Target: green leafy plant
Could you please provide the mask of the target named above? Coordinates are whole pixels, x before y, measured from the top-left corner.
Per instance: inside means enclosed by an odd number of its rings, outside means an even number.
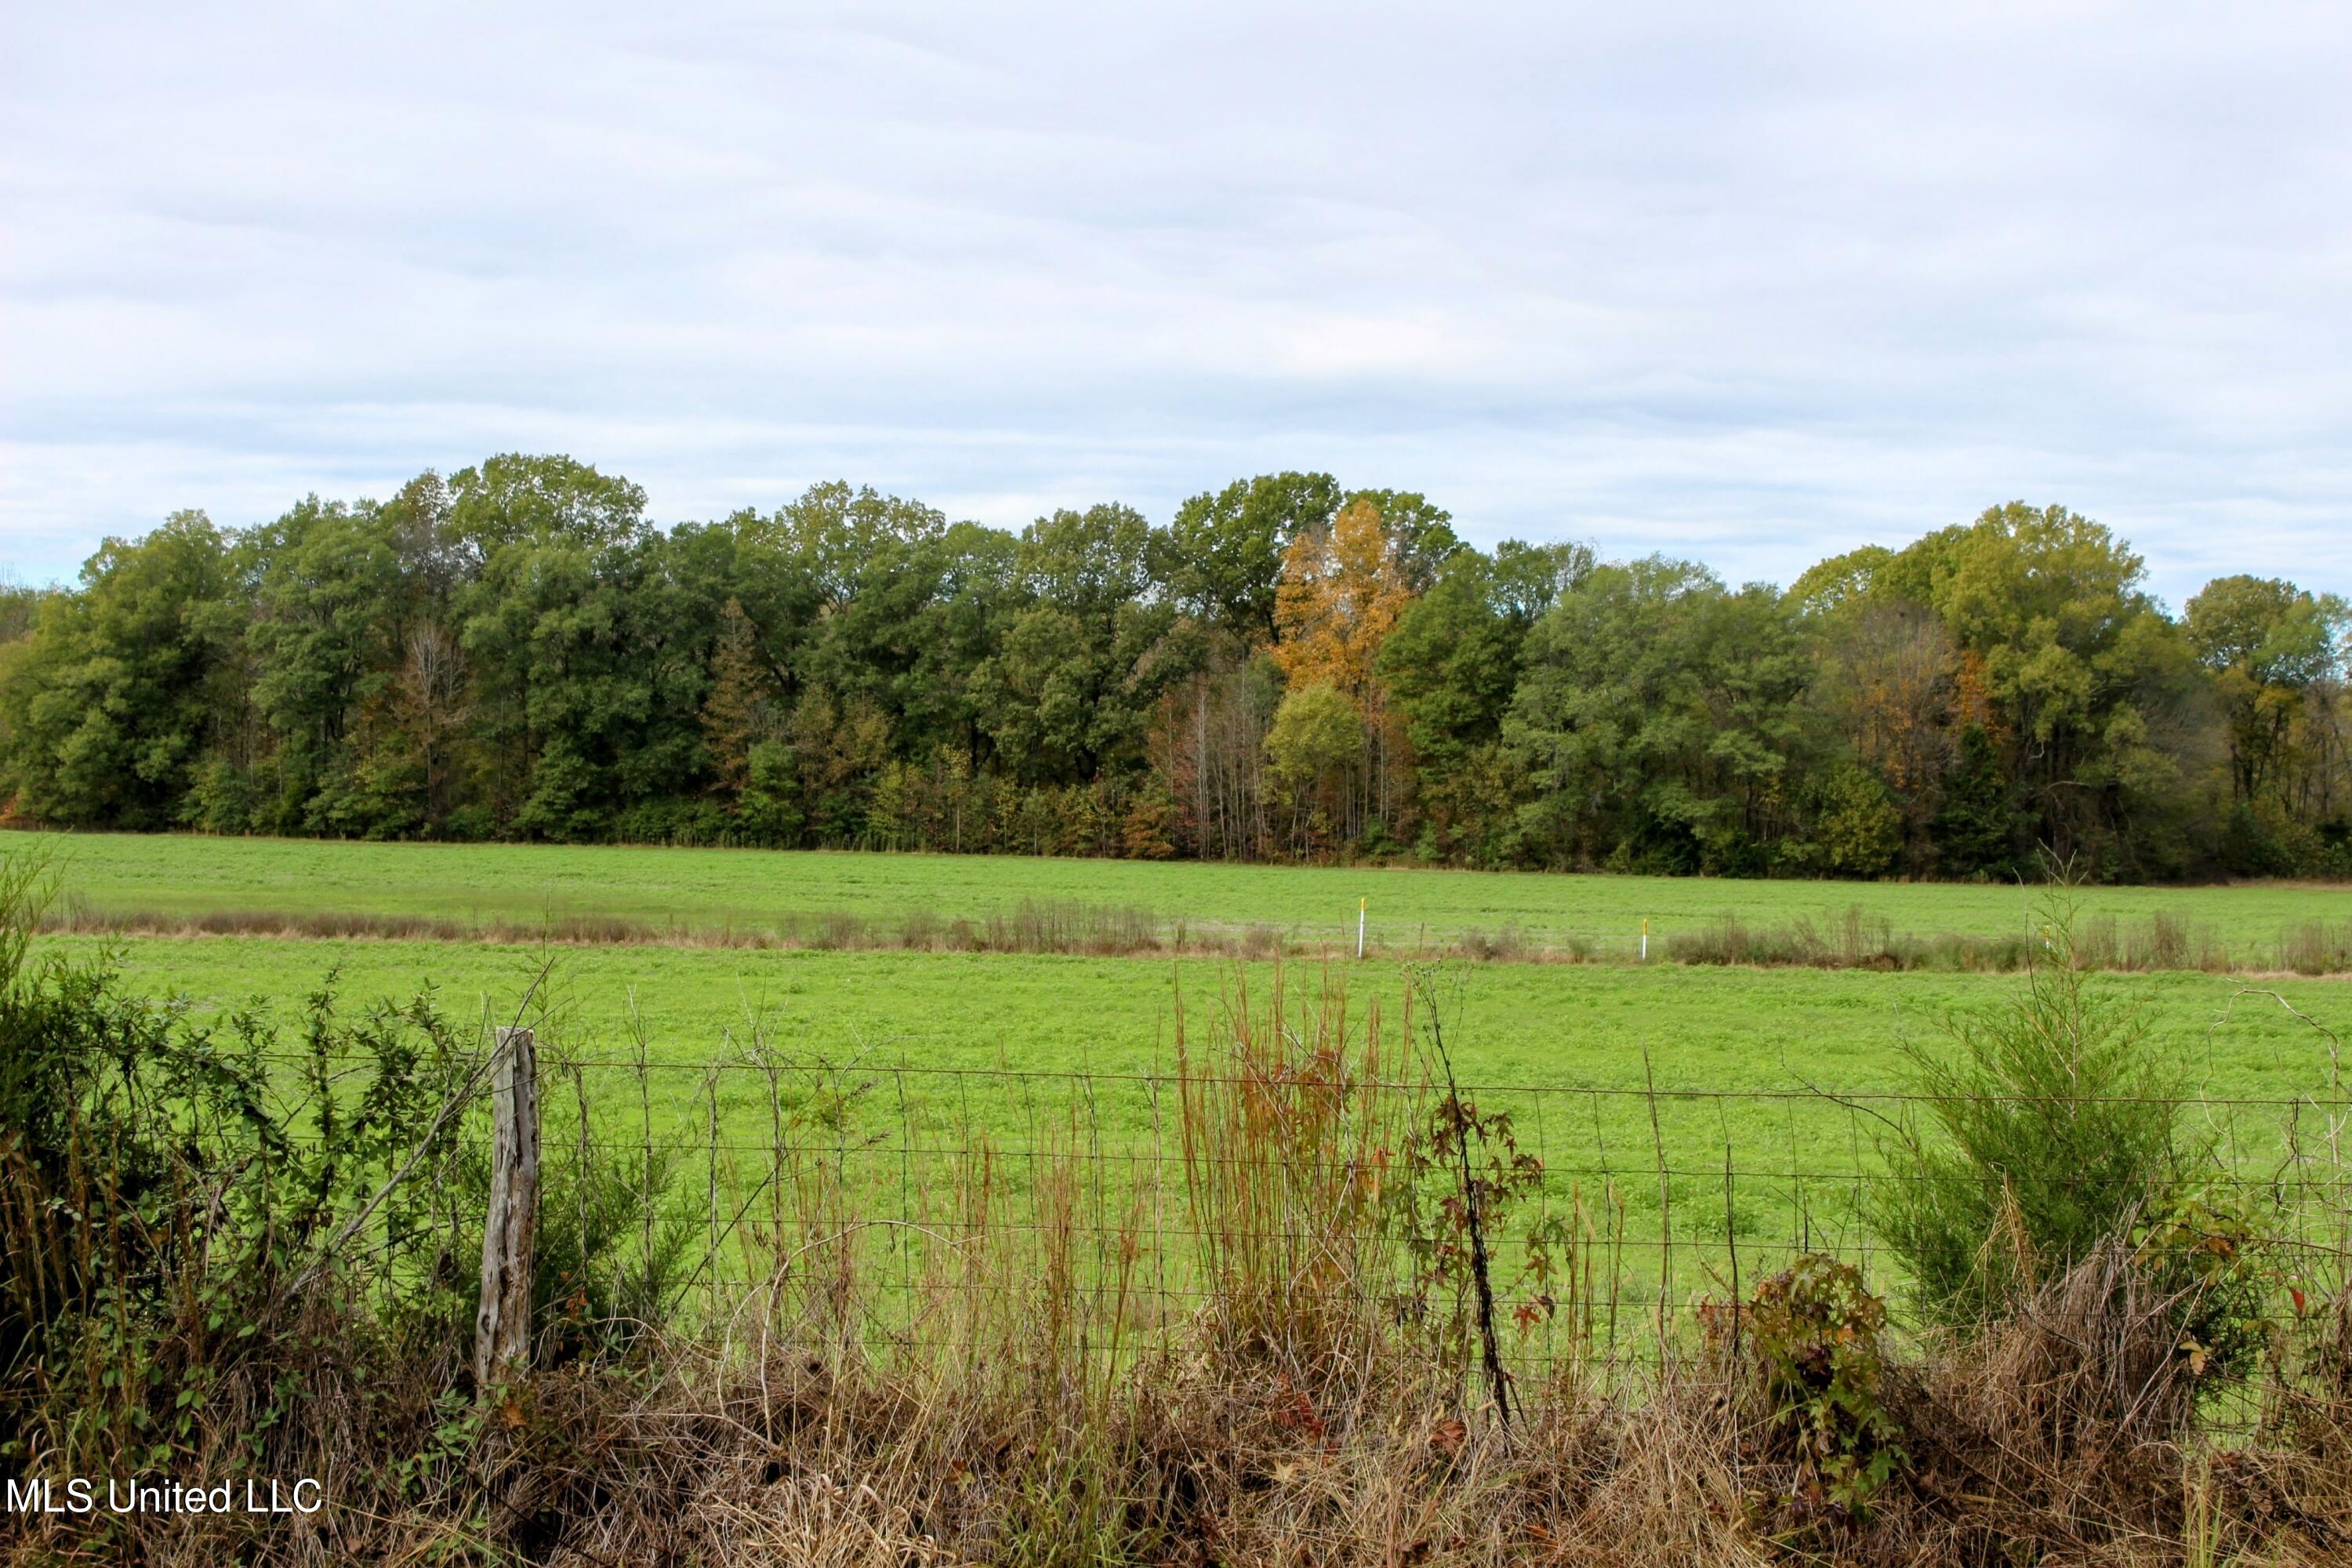
[[[2268,1279],[2262,1261],[2269,1230],[2249,1205],[2217,1194],[2181,1196],[2166,1212],[2136,1226],[2132,1237],[2136,1258],[2174,1299],[2181,1333],[2179,1350],[2198,1379],[2239,1374],[2254,1363],[2270,1342],[2273,1328]]]
[[[404,1005],[345,1011],[330,973],[290,1028],[253,1009],[202,1025],[179,1006],[125,994],[106,953],[78,962],[29,946],[47,883],[32,862],[0,856],[0,1460],[101,1468],[126,1461],[162,1469],[233,1440],[257,1466],[385,1397],[385,1366],[459,1365],[472,1331],[488,1173],[481,1117],[467,1114],[479,1088],[478,1052],[423,994]],[[673,1161],[650,1148],[635,1164],[590,1137],[552,1140],[543,1201],[566,1221],[541,1226],[541,1350],[551,1361],[609,1356],[662,1317],[682,1264],[685,1228],[665,1215]]]
[[[1496,1243],[1523,1224],[1519,1274],[1520,1300],[1509,1319],[1522,1334],[1551,1320],[1558,1308],[1557,1288],[1573,1288],[1579,1234],[1570,1217],[1551,1215],[1544,1206],[1545,1164],[1539,1156],[1520,1147],[1508,1112],[1482,1110],[1461,1094],[1444,1042],[1439,991],[1427,973],[1417,981],[1430,1054],[1440,1070],[1443,1093],[1421,1112],[1400,1152],[1401,1181],[1390,1188],[1388,1224],[1401,1242],[1412,1282],[1412,1317],[1433,1334],[1442,1364],[1465,1367],[1475,1350],[1499,1411],[1507,1420],[1511,1408],[1510,1377],[1503,1365],[1494,1279]]]
[[[1762,1401],[1761,1430],[1769,1447],[1793,1459],[1799,1468],[1801,1500],[1857,1516],[1906,1462],[1900,1426],[1884,1404],[1885,1303],[1868,1289],[1858,1268],[1825,1254],[1810,1253],[1758,1284],[1740,1308],[1711,1301],[1701,1311],[1711,1349],[1742,1373],[1745,1393]]]

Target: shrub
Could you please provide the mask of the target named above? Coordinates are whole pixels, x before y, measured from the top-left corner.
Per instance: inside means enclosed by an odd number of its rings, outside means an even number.
[[[239,1016],[217,1032],[195,1026],[175,1008],[121,995],[106,963],[28,963],[18,952],[0,994],[0,1184],[10,1193],[0,1285],[0,1424],[20,1461],[36,1453],[100,1468],[119,1458],[154,1468],[189,1453],[206,1402],[236,1394],[270,1428],[299,1424],[283,1373],[297,1364],[356,1386],[373,1338],[348,1325],[372,1298],[382,1334],[457,1341],[471,1318],[464,1242],[467,1158],[457,1121],[436,1116],[466,1078],[454,1037],[424,1002],[346,1023],[325,990],[310,998],[299,1049],[286,1050],[257,1018]],[[358,1268],[348,1244],[363,1232],[374,1262]],[[417,1180],[386,1185],[414,1152]],[[322,1336],[313,1310],[341,1321]]]
[[[159,1469],[204,1458],[205,1444],[234,1429],[255,1462],[316,1447],[409,1369],[462,1366],[472,1329],[488,1178],[485,1126],[469,1106],[480,1083],[481,1053],[438,1013],[429,994],[352,1017],[338,1008],[331,974],[309,999],[297,1030],[248,1013],[201,1026],[176,1005],[125,995],[106,956],[81,963],[34,953],[29,942],[47,889],[36,866],[0,856],[0,1463],[106,1472],[110,1466]],[[541,1353],[573,1361],[625,1347],[675,1293],[686,1233],[666,1212],[669,1163],[650,1150],[640,1163],[607,1155],[584,1131],[568,1137],[558,1110],[549,1135],[539,1268]]]
[[[2191,1379],[2235,1375],[2250,1369],[2268,1346],[2273,1328],[2265,1280],[2259,1261],[2268,1235],[2257,1214],[2244,1204],[2210,1194],[2189,1194],[2133,1228],[2133,1260],[2172,1302],[2172,1315],[2182,1331],[2175,1349],[2188,1360]]]
[[[1744,1308],[1708,1303],[1700,1310],[1710,1350],[1732,1363],[1741,1394],[1762,1402],[1761,1429],[1768,1449],[1796,1461],[1800,1480],[1796,1501],[1807,1509],[1828,1506],[1856,1516],[1906,1461],[1898,1424],[1883,1401],[1887,1362],[1881,1338],[1887,1319],[1885,1302],[1867,1289],[1857,1268],[1828,1255],[1810,1252],[1757,1285]]]
[[[2141,1016],[2098,992],[2076,961],[2073,905],[2063,890],[2052,896],[2018,995],[1998,1012],[1947,1018],[1949,1051],[1908,1047],[1922,1117],[1907,1118],[1880,1142],[1891,1171],[1872,1205],[1874,1226],[1909,1273],[1927,1316],[1947,1322],[1976,1322],[2000,1312],[2044,1269],[2062,1271],[2143,1217],[2167,1215],[2211,1168],[2210,1152],[2182,1147],[2177,1131],[2184,1088],[2177,1065],[2150,1047]]]

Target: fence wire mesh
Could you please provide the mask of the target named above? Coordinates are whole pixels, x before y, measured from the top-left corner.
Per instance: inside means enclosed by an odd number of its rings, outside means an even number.
[[[1029,1311],[1047,1279],[1082,1330],[1156,1342],[1273,1292],[1290,1311],[1331,1299],[1394,1328],[1462,1339],[1479,1308],[1465,1256],[1465,1197],[1483,1190],[1482,1242],[1500,1350],[1515,1376],[1545,1377],[1563,1364],[1652,1360],[1700,1333],[1706,1317],[1809,1252],[1841,1256],[1900,1306],[1907,1283],[1873,1223],[1876,1201],[1894,1185],[1927,1179],[1887,1160],[1890,1138],[1935,1105],[1935,1097],[1897,1091],[1646,1083],[1448,1083],[1428,1070],[1381,1077],[1379,1060],[1310,1050],[1297,1039],[1243,1071],[1223,1054],[1143,1071],[799,1060],[765,1041],[717,1059],[682,1059],[648,1049],[542,1053],[541,1098],[550,1183],[539,1223],[574,1258],[605,1258],[651,1292],[635,1309],[729,1331],[816,1334],[884,1355],[973,1313]],[[2280,1281],[2346,1275],[2352,1250],[2347,1097],[2336,1077],[2308,1095],[2198,1099],[2183,1108],[2185,1132],[2213,1152],[2204,1196],[2265,1216],[2265,1266]],[[334,1081],[339,1064],[289,1053],[280,1065]],[[637,1235],[611,1235],[610,1214],[625,1209]],[[1292,1124],[1313,1115],[1327,1123],[1305,1141]],[[1242,1113],[1270,1117],[1251,1143]]]

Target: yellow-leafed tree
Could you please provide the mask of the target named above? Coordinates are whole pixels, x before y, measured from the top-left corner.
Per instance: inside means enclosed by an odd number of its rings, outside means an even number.
[[[1370,500],[1359,499],[1341,510],[1328,531],[1303,531],[1287,548],[1277,589],[1275,618],[1279,637],[1272,655],[1293,690],[1326,682],[1364,707],[1375,695],[1374,659],[1412,595],[1380,512]]]
[[[1301,531],[1286,550],[1275,603],[1278,639],[1270,654],[1285,677],[1286,694],[1267,741],[1276,783],[1289,800],[1293,816],[1290,837],[1298,852],[1321,853],[1334,837],[1353,841],[1377,822],[1384,833],[1399,829],[1406,768],[1402,733],[1388,715],[1375,668],[1376,657],[1413,594],[1379,508],[1360,497],[1341,510],[1327,531]],[[1354,748],[1339,745],[1334,727],[1344,716],[1354,721],[1360,740]]]

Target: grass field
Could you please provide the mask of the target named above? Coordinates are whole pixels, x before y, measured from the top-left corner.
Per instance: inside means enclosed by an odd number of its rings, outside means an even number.
[[[794,1065],[783,1082],[788,1101],[841,1096],[834,1133],[886,1165],[902,1144],[938,1148],[980,1131],[1014,1158],[1069,1133],[1115,1153],[1174,1152],[1161,1106],[1132,1078],[1171,1067],[1180,987],[1196,1051],[1240,975],[1263,991],[1270,966],[1046,956],[769,952],[686,947],[546,949],[520,945],[145,938],[114,943],[136,988],[184,996],[201,1015],[255,1005],[290,1024],[330,972],[346,1005],[402,999],[428,985],[450,1015],[507,1021],[551,958],[536,1016],[552,1045],[589,1061],[583,1084],[613,1136],[641,1135],[631,1016],[642,1020],[655,1135],[700,1140],[706,1096],[717,1092],[721,1139],[753,1152],[769,1132],[769,1085],[758,1072],[730,1071],[707,1085],[702,1068],[762,1042]],[[1660,1164],[1675,1234],[1717,1241],[1725,1232],[1725,1163],[1737,1172],[1733,1226],[1744,1241],[1849,1232],[1855,1184],[1874,1169],[1872,1116],[1811,1091],[1868,1096],[1902,1087],[1904,1041],[1936,1039],[1938,1020],[1958,1010],[1997,1005],[2018,984],[2005,976],[1749,969],[1459,964],[1436,982],[1457,1070],[1482,1107],[1512,1110],[1524,1143],[1542,1152],[1557,1193],[1615,1186],[1632,1235],[1658,1234]],[[2277,1005],[2223,977],[2179,973],[2105,982],[2144,1013],[2150,1048],[2176,1054],[2211,1104],[2198,1114],[2247,1172],[2265,1170],[2283,1144],[2279,1112],[2223,1102],[2327,1096],[2326,1042]],[[1358,1012],[1377,998],[1393,1028],[1405,984],[1395,965],[1334,965]],[[2305,1012],[2342,1026],[2346,987],[2326,981],[2268,984]],[[1297,995],[1321,984],[1318,966],[1292,964],[1287,982]],[[51,938],[50,949],[89,953],[91,939]]]
[[[2029,928],[2032,897],[2019,887],[1711,879],[1032,858],[610,847],[445,846],[172,837],[5,833],[0,846],[42,849],[57,861],[67,895],[90,910],[183,914],[253,910],[437,916],[528,922],[585,914],[697,929],[758,927],[789,914],[841,913],[889,920],[921,910],[947,919],[984,917],[1030,899],[1138,907],[1160,921],[1232,927],[1267,923],[1297,936],[1352,939],[1359,899],[1368,900],[1373,942],[1395,945],[1513,929],[1538,942],[1579,938],[1604,952],[1630,951],[1645,919],[1656,938],[1713,925],[1728,915],[1758,927],[1801,919],[1832,924],[1854,908],[1900,934],[1997,937]],[[2210,888],[2099,888],[2084,892],[2084,914],[2131,921],[2165,914],[2234,947],[2266,948],[2294,925],[2352,922],[2352,888],[2256,884]]]
[[[400,998],[431,985],[450,1012],[469,1016],[485,1006],[503,1021],[546,962],[554,1024],[584,1054],[606,1058],[623,1050],[632,1001],[644,1018],[657,1060],[700,1063],[741,1048],[755,1025],[796,1057],[892,1067],[1135,1072],[1170,1057],[1179,986],[1194,1014],[1214,1011],[1236,970],[1223,962],[1156,963],[1053,956],[824,952],[686,948],[545,950],[524,945],[216,939],[133,939],[116,944],[139,988],[184,995],[207,1011],[252,1003],[289,1010],[331,970],[347,1001]],[[1899,1077],[1898,1043],[1933,1037],[1940,1016],[2011,996],[2018,984],[2008,976],[1666,967],[1455,965],[1441,973],[1450,1032],[1465,1080],[1521,1088],[1638,1087],[1645,1047],[1660,1085],[1771,1090],[1818,1083],[1844,1091],[1891,1088]],[[2320,1087],[2326,1061],[2268,999],[2215,1026],[2242,987],[2228,978],[2183,973],[2115,978],[2107,988],[2141,1005],[2154,1047],[2179,1053],[2214,1096],[2294,1094]],[[1393,1014],[1404,984],[1394,966],[1345,964],[1332,970],[1360,1001],[1379,995]],[[2352,992],[2333,980],[2263,983],[2315,1016],[2341,1012]],[[1292,965],[1292,987],[1318,984],[1319,965]],[[88,952],[92,940],[56,938],[43,945]]]
[[[1270,966],[1223,960],[708,946],[144,935],[46,938],[52,952],[115,950],[134,988],[184,997],[201,1016],[255,1006],[289,1024],[329,974],[346,1006],[401,1000],[429,985],[451,1016],[506,1021],[551,963],[533,1011],[553,1054],[585,1060],[577,1086],[611,1137],[713,1139],[756,1163],[779,1094],[797,1107],[827,1101],[826,1131],[888,1187],[902,1149],[951,1147],[977,1132],[1015,1160],[1061,1138],[1111,1153],[1116,1173],[1176,1153],[1167,1111],[1139,1079],[1173,1065],[1181,994],[1197,1053],[1237,982],[1265,990]],[[597,916],[707,928],[817,911],[978,917],[1025,899],[1130,905],[1202,924],[1277,921],[1296,934],[1351,935],[1354,900],[1370,900],[1376,930],[1518,930],[1592,937],[1737,918],[1755,922],[1826,915],[1855,903],[1903,931],[1999,933],[2025,924],[2035,898],[2017,889],[1668,879],[646,848],[396,846],[170,837],[9,836],[8,846],[47,851],[67,896],[86,908],[177,912],[280,910],[470,917]],[[1874,1171],[1875,1096],[1904,1086],[1904,1043],[1936,1040],[1940,1020],[2016,994],[2015,975],[1848,969],[1474,963],[1441,964],[1434,983],[1458,1073],[1483,1108],[1511,1110],[1522,1142],[1546,1159],[1549,1194],[1611,1193],[1629,1237],[1686,1236],[1701,1251],[1730,1234],[1768,1247],[1804,1236],[1860,1247],[1853,1200]],[[2206,1104],[2195,1115],[2245,1173],[2259,1174],[2278,1159],[2291,1112],[2229,1102],[2328,1097],[2326,1042],[2242,979],[2184,970],[2101,980],[2145,1016],[2148,1047],[2179,1059]],[[2352,919],[2347,889],[2255,886],[2087,891],[2084,912],[2130,920],[2166,910],[2249,942],[2294,922]],[[1402,965],[1290,961],[1286,981],[1295,998],[1335,977],[1359,1016],[1376,1000],[1394,1029],[1407,981]],[[2352,989],[2336,979],[2254,983],[2343,1033]],[[704,1070],[760,1044],[793,1065],[775,1089],[761,1072]]]

